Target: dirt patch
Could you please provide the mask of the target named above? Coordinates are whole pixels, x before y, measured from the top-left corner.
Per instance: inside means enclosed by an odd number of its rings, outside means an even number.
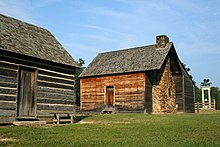
[[[107,121],[80,121],[76,124],[129,124],[132,122],[127,122],[115,121],[111,122]]]
[[[13,138],[0,138],[0,142],[16,142],[17,140]]]

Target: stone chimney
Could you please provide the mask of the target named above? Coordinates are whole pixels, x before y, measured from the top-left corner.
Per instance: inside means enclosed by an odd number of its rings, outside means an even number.
[[[159,35],[161,36],[156,36],[156,47],[159,48],[164,48],[169,41],[169,38],[165,35]]]

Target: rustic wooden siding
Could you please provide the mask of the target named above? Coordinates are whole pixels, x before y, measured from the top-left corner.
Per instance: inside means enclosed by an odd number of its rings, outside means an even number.
[[[152,85],[150,81],[146,75],[146,79],[145,77],[146,81],[146,85],[145,83],[146,87],[146,95],[145,108],[145,112],[148,113],[152,113]]]
[[[0,61],[0,123],[2,120],[6,120],[6,116],[7,118],[7,120],[14,120],[14,119],[16,116],[16,107],[17,89],[17,81],[18,66],[14,64],[12,64],[8,62]]]
[[[166,62],[165,66],[163,70],[161,70],[162,74],[159,84],[156,84],[152,86],[153,104],[153,112],[154,114],[171,113],[176,112],[176,102],[175,85],[174,81],[170,68],[170,61],[169,57],[166,61]],[[169,96],[169,88],[171,92],[171,96]],[[155,83],[157,83],[156,81]]]
[[[178,106],[177,111],[180,112],[184,112],[185,108],[184,98],[183,87],[183,76],[181,75],[176,75],[172,76],[174,77],[175,86],[176,96],[176,103]]]
[[[75,79],[74,75],[61,73],[62,72],[57,72],[50,70],[40,68],[38,69],[37,84],[37,111],[38,115],[47,115],[51,112],[60,111],[69,111],[73,112],[74,111],[75,101],[75,91],[74,89]]]
[[[75,108],[75,84],[74,69],[69,69],[62,67],[56,66],[52,66],[45,63],[41,63],[36,61],[30,61],[23,58],[21,60],[17,58],[6,56],[1,53],[0,67],[0,123],[5,122],[12,122],[17,115],[17,110],[18,82],[19,66],[22,66],[32,68],[36,70],[37,79],[36,86],[36,107],[37,117],[49,117],[52,115],[49,113],[60,111],[58,112],[69,111],[74,112]]]
[[[104,102],[105,104],[105,90],[106,86],[114,86],[115,90],[115,108],[119,111],[144,111],[145,93],[145,73],[135,73],[131,74],[127,74],[115,75],[107,76],[95,77],[81,78],[80,82],[81,84],[81,109],[84,110],[93,110],[100,111],[105,107]]]
[[[185,108],[185,112],[194,112],[194,100],[195,96],[194,95],[194,83],[193,85],[192,81],[185,71],[184,69],[183,71],[183,75],[184,85],[183,83],[184,87],[184,98]]]

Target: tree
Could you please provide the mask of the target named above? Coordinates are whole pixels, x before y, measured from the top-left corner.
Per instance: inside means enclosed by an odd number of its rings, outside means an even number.
[[[190,70],[190,68],[186,67],[186,64],[182,63],[183,66],[188,73]]]
[[[79,58],[79,60],[77,62],[81,68],[77,69],[76,72],[76,81],[75,85],[76,89],[76,106],[80,106],[80,80],[79,76],[83,71],[83,70],[86,68],[82,66],[85,64],[85,60],[84,60],[81,58]]]
[[[197,102],[201,103],[202,101],[202,94],[201,89],[197,86],[195,86],[195,102]]]
[[[211,96],[212,100],[215,99],[216,101],[216,108],[219,109],[220,109],[220,91],[218,87],[211,87]]]
[[[184,66],[183,67],[187,72],[188,73],[189,73],[191,69],[186,66],[186,64],[182,63],[180,63]],[[189,74],[189,76],[194,83],[195,84],[197,83],[193,80],[193,76]]]
[[[201,86],[210,86],[212,84],[209,79],[204,79],[202,83],[201,81]]]

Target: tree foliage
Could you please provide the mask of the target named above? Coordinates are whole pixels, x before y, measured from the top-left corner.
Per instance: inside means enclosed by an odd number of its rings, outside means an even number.
[[[212,84],[209,79],[204,79],[202,83],[201,81],[201,86],[210,86]]]
[[[80,80],[79,76],[83,71],[83,70],[86,68],[82,66],[85,64],[85,60],[84,60],[81,58],[80,57],[78,61],[77,61],[79,65],[81,68],[78,68],[76,71],[76,81],[75,85],[76,91],[76,105],[79,106],[80,106]]]

